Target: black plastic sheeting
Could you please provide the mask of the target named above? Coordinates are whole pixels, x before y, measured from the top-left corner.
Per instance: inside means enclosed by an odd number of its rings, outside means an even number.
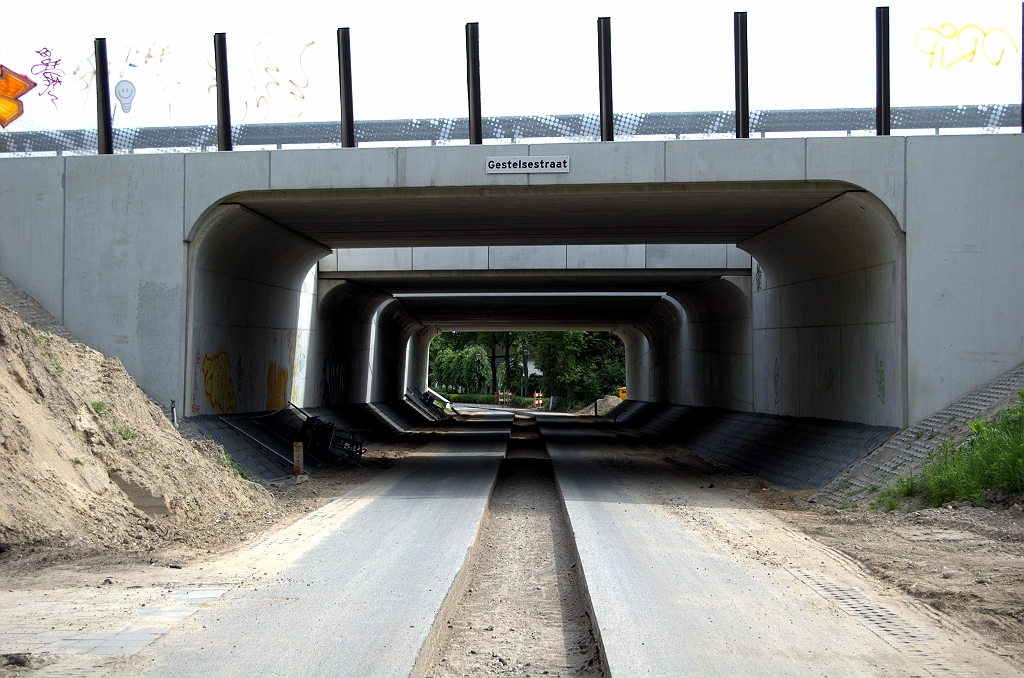
[[[619,425],[633,429],[660,441],[682,446],[715,463],[741,472],[758,476],[778,489],[800,489],[820,487],[893,436],[898,428],[812,418],[805,418],[637,401],[625,401],[604,416]]]

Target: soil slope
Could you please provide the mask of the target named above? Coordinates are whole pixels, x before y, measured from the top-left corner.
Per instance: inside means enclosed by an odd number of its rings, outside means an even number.
[[[145,552],[161,546],[192,542],[199,533],[216,531],[219,521],[265,519],[277,513],[273,498],[263,487],[241,478],[225,457],[222,448],[210,442],[184,440],[127,373],[119,361],[53,334],[41,332],[24,323],[14,312],[0,305],[0,558],[23,555],[36,549],[49,554],[46,559],[61,559],[105,551]]]

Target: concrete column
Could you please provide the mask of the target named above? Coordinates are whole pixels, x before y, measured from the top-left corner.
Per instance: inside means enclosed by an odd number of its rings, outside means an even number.
[[[427,326],[415,332],[409,340],[407,355],[406,388],[415,388],[423,392],[427,387],[427,380],[429,365],[429,347],[431,342],[441,331],[435,326]]]
[[[627,398],[633,400],[651,400],[649,381],[650,367],[649,342],[643,332],[631,326],[619,326],[614,329],[614,333],[622,340],[625,347],[626,377]]]

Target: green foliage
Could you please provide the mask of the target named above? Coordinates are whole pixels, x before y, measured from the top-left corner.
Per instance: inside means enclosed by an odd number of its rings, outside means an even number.
[[[477,346],[468,346],[461,349],[445,347],[438,351],[433,358],[433,382],[446,390],[464,393],[476,391],[489,383],[490,373],[487,360],[481,348]]]
[[[895,497],[888,493],[886,493],[870,504],[870,508],[887,513],[897,509],[900,507],[900,503]]]
[[[84,466],[84,462],[78,457],[74,457],[73,462],[74,465]]]
[[[108,414],[108,409],[106,404],[102,401],[96,401],[91,404],[92,409],[98,414],[102,416]]]
[[[37,336],[36,341],[37,345],[42,345],[44,354],[49,360],[55,372],[61,375],[64,373],[64,368],[53,353],[50,347],[50,335],[44,333]]]
[[[130,440],[138,437],[139,433],[132,431],[128,425],[121,425],[116,427],[116,430],[121,437],[126,440]]]
[[[251,475],[242,467],[231,459],[230,455],[225,451],[224,459],[222,463],[233,471],[237,477],[246,480],[251,480]]]
[[[611,332],[595,332],[569,331],[565,332],[541,332],[531,333],[532,355],[539,370],[543,373],[542,388],[546,395],[558,396],[561,401],[560,406],[566,409],[574,409],[607,395],[616,393],[616,388],[625,384],[625,349],[618,337]]]
[[[891,490],[896,496],[906,497],[915,496],[919,490],[918,478],[915,476],[908,476],[899,478]]]
[[[521,402],[517,401],[516,406],[532,406],[532,391],[543,391],[546,396],[558,395],[559,409],[576,409],[605,395],[616,394],[616,389],[625,384],[625,349],[618,337],[609,332],[570,331],[566,332],[516,332],[444,333],[435,338],[430,347],[432,369],[431,382],[436,388],[464,395],[487,393],[482,400],[464,400],[453,398],[456,402],[493,402],[493,391],[499,389],[518,392],[522,391],[523,352],[527,349],[537,369],[543,375],[531,375]]]
[[[1024,494],[1024,402],[1019,401],[991,421],[976,420],[970,423],[971,437],[960,445],[946,444],[931,455],[920,471],[920,480],[934,507],[950,501],[971,501],[976,504],[982,504],[982,494],[987,490],[999,490],[1010,496]]]

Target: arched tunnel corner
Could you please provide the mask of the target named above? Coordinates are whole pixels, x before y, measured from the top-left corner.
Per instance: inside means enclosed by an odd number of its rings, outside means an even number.
[[[186,328],[185,391],[191,400],[184,414],[193,415],[272,410],[283,407],[290,401],[303,405],[313,394],[310,355],[316,343],[316,262],[332,250],[238,205],[218,205],[207,211],[193,229],[188,243]]]
[[[799,216],[737,244],[754,258],[751,286],[753,409],[758,412],[846,421],[903,428],[908,424],[906,239],[893,213],[874,195],[865,191],[851,191]]]

